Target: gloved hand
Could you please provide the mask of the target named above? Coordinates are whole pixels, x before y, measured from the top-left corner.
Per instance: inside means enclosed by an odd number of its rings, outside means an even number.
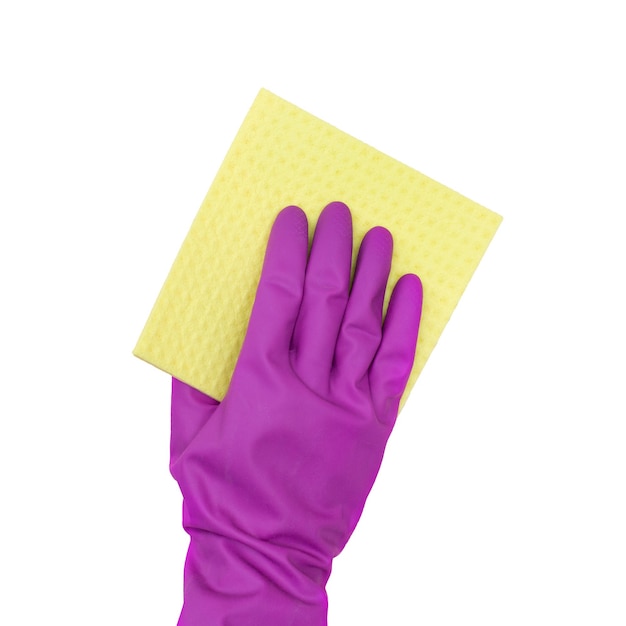
[[[396,283],[383,326],[381,310],[392,257],[392,237],[380,226],[367,232],[360,247],[352,289],[350,285],[352,250],[352,221],[346,205],[336,202],[326,206],[319,219],[308,260],[308,223],[302,210],[294,206],[283,209],[274,223],[245,340],[226,396],[221,404],[174,378],[172,396],[171,472],[179,484],[184,498],[183,524],[191,539],[185,567],[184,603],[179,626],[321,626],[327,624],[327,599],[325,588],[333,558],[341,551],[354,530],[376,476],[413,363],[422,303],[422,286],[416,275],[405,275]]]

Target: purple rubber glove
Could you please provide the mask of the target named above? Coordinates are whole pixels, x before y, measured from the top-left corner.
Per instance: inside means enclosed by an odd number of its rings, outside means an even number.
[[[327,596],[325,590],[333,558],[340,553],[355,527],[380,466],[383,455],[413,363],[422,303],[422,285],[415,275],[405,275],[396,283],[383,326],[382,305],[392,257],[392,237],[380,226],[368,232],[361,243],[352,289],[350,283],[352,248],[351,213],[343,203],[329,204],[320,215],[309,258],[307,219],[301,208],[288,207],[278,215],[272,230],[246,337],[226,396],[221,404],[174,378],[172,394],[171,471],[184,494],[183,524],[191,539],[185,567],[184,604],[178,625],[185,626],[322,626],[327,624]]]

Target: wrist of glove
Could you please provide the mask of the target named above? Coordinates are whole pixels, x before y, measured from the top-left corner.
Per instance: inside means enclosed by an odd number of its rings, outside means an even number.
[[[327,599],[324,587],[330,574],[331,562],[324,554],[310,551],[299,545],[296,535],[284,538],[280,516],[289,516],[275,494],[272,499],[271,485],[265,484],[271,500],[265,505],[257,488],[259,480],[252,481],[236,467],[222,473],[223,487],[218,489],[219,479],[207,497],[202,497],[208,458],[204,452],[203,434],[198,433],[193,446],[183,452],[182,458],[173,450],[171,472],[184,488],[183,524],[191,539],[185,565],[184,605],[179,624],[228,625],[296,624],[304,626],[326,624]],[[176,418],[186,415],[188,423],[209,418],[217,403],[198,391],[173,378],[172,383],[172,407]],[[281,534],[259,532],[260,524],[281,528]],[[229,494],[238,483],[236,505]],[[225,471],[227,464],[223,456],[216,466]]]

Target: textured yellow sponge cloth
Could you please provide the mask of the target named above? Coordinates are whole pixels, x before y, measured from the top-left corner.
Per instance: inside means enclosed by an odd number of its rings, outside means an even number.
[[[353,214],[355,243],[374,225],[386,226],[394,236],[393,266],[387,294],[399,276],[412,271],[421,277],[424,288],[424,308],[415,364],[403,401],[407,397],[459,299],[501,221],[501,217],[263,89],[254,102],[220,168],[183,243],[134,350],[135,355],[213,397],[220,399],[225,395],[246,330],[270,228],[278,211],[291,203],[301,207],[309,216],[310,234],[322,208],[331,201],[341,200],[349,206]]]

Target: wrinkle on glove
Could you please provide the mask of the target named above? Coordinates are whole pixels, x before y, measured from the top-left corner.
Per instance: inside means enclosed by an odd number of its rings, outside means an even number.
[[[172,392],[171,470],[183,493],[183,523],[191,539],[185,567],[184,603],[179,626],[324,626],[327,622],[326,584],[334,557],[342,550],[356,526],[377,473],[414,360],[423,293],[418,277],[408,273],[396,283],[383,323],[383,300],[390,269],[393,244],[391,234],[380,226],[369,231],[361,243],[351,287],[352,225],[349,208],[338,201],[327,206],[319,218],[309,257],[307,219],[299,207],[288,207],[279,214],[272,229],[246,337],[227,393],[221,404],[174,378]]]

